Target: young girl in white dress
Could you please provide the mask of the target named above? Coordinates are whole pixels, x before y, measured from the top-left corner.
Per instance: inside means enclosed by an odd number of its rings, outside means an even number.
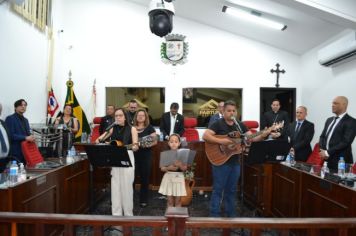
[[[167,207],[181,207],[181,196],[186,196],[184,172],[188,166],[180,161],[176,161],[174,164],[167,166],[161,167],[161,171],[166,172],[163,177],[159,190],[159,194],[160,193],[167,196]],[[168,144],[171,150],[178,150],[181,144],[180,136],[177,134],[171,134],[168,140]]]

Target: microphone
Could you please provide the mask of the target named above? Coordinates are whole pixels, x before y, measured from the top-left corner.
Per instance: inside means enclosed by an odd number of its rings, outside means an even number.
[[[104,132],[105,134],[102,139],[99,139],[99,143],[104,143],[105,141],[108,137],[106,137],[110,129],[114,127],[116,125],[117,125],[116,121],[115,121],[109,125],[105,130]]]
[[[230,119],[235,123],[233,124],[238,125],[238,123],[235,117],[233,116],[230,117]]]
[[[105,130],[105,132],[107,132],[116,125],[117,125],[116,121],[115,121],[109,125]]]
[[[242,129],[241,128],[235,117],[232,115],[230,118],[234,123],[237,127],[239,132],[240,132],[241,135],[243,135]]]

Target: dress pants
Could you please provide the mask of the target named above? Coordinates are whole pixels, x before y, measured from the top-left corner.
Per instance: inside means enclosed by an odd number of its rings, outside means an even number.
[[[112,215],[123,216],[121,215],[128,216],[133,216],[133,191],[134,173],[135,165],[133,152],[130,150],[128,150],[129,157],[133,167],[112,167],[111,174],[111,191],[112,211]]]

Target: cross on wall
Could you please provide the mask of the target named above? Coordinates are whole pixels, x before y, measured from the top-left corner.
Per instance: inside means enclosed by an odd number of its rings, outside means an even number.
[[[278,89],[279,87],[279,74],[282,73],[284,74],[286,71],[284,69],[280,70],[279,68],[280,66],[278,62],[276,65],[276,68],[278,69],[271,69],[270,72],[272,73],[276,73],[276,83],[275,85]]]

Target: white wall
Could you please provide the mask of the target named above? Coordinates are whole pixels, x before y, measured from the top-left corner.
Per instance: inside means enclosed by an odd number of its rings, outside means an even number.
[[[281,76],[280,83],[282,87],[297,87],[297,104],[301,102],[300,95],[302,91],[300,57],[264,44],[238,36],[204,25],[177,17],[174,18],[174,33],[186,35],[189,46],[188,64],[174,67],[163,63],[160,58],[160,47],[163,40],[149,32],[147,8],[126,1],[110,0],[97,1],[93,0],[55,1],[53,13],[54,23],[55,51],[53,89],[62,106],[66,95],[66,84],[69,69],[73,72],[74,89],[80,103],[84,108],[89,106],[90,96],[93,80],[97,78],[97,91],[98,115],[104,115],[105,97],[105,86],[132,87],[166,87],[166,111],[171,102],[176,101],[181,103],[181,87],[214,87],[243,88],[243,118],[259,120],[259,87],[273,87],[275,83],[275,74],[271,74],[270,70],[278,62],[287,72]],[[11,78],[5,87],[1,86],[1,102],[6,106],[11,106],[16,99],[23,97],[29,101],[27,116],[32,123],[41,122],[46,113],[46,104],[47,44],[45,36],[7,9],[3,3],[0,7],[0,22],[6,21],[6,27],[0,29],[0,34],[18,40],[5,43],[2,36],[0,46],[6,53],[0,53],[2,78]],[[26,47],[26,53],[21,54],[22,49]],[[19,81],[26,86],[18,86]]]
[[[46,114],[46,99],[47,95],[46,88],[47,60],[47,40],[45,35],[41,33],[33,26],[10,10],[8,2],[3,2],[0,6],[0,79],[1,83],[0,88],[0,101],[3,105],[3,112],[2,116],[3,120],[8,114],[14,113],[14,109],[13,105],[16,100],[23,98],[28,101],[28,111],[25,115],[33,122],[44,122]]]
[[[300,57],[263,44],[200,24],[177,17],[174,18],[174,33],[186,35],[189,48],[188,63],[174,67],[161,62],[160,55],[160,47],[163,39],[152,34],[149,30],[147,8],[124,1],[110,0],[97,1],[91,0],[78,0],[74,1],[66,0],[63,5],[62,13],[65,17],[60,27],[64,30],[56,40],[58,48],[63,54],[62,60],[57,62],[56,67],[63,68],[55,74],[55,81],[61,81],[62,87],[68,71],[72,70],[76,94],[81,104],[87,102],[93,79],[97,77],[98,110],[100,114],[104,113],[106,86],[141,87],[166,87],[166,111],[171,102],[176,101],[181,103],[181,87],[226,87],[243,88],[243,118],[248,119],[259,119],[259,87],[275,86],[275,76],[268,71],[278,62],[288,72],[282,76],[280,84],[284,87],[297,87],[299,92]]]
[[[356,60],[351,61],[340,65],[336,67],[324,67],[319,64],[317,58],[317,51],[324,46],[345,34],[349,31],[346,31],[310,51],[302,56],[301,60],[302,70],[301,82],[303,89],[301,93],[302,103],[308,107],[308,119],[315,123],[315,133],[313,143],[317,142],[324,126],[324,123],[328,117],[333,116],[331,109],[331,106],[333,98],[340,95],[345,96],[349,99],[348,114],[356,118],[356,95],[355,91],[356,87]],[[356,144],[354,141],[353,148],[353,155],[356,156]]]

